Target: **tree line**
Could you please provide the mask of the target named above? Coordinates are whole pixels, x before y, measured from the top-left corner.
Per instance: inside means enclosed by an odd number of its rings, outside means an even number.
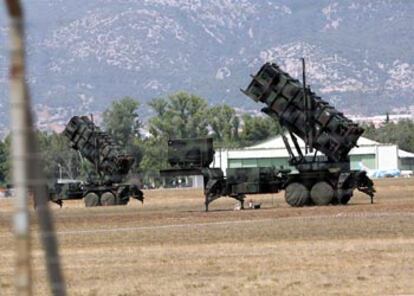
[[[414,122],[411,120],[405,119],[397,122],[397,123],[387,120],[382,124],[378,127],[376,127],[372,124],[368,124],[362,125],[364,127],[365,131],[363,136],[381,143],[388,143],[397,144],[399,148],[410,152],[414,152]]]
[[[237,114],[235,109],[225,104],[209,107],[206,100],[198,96],[184,92],[180,92],[166,97],[153,100],[147,104],[153,114],[145,126],[138,112],[141,105],[138,100],[128,97],[115,101],[103,112],[101,128],[108,132],[122,152],[130,154],[135,157],[135,163],[131,170],[132,174],[157,175],[160,169],[168,168],[167,157],[167,140],[175,138],[184,138],[213,137],[215,148],[234,148],[253,144],[279,134],[280,130],[278,123],[266,116],[252,116],[248,114]],[[85,177],[91,168],[89,163],[83,162],[77,152],[71,149],[68,140],[63,135],[53,132],[36,131],[36,135],[43,159],[45,174],[51,184],[59,177],[75,179]],[[10,183],[11,179],[10,169],[11,165],[10,156],[10,136],[7,136],[0,144],[0,183],[4,185]],[[148,135],[142,132],[148,130]]]
[[[254,116],[247,114],[238,114],[235,109],[225,104],[209,107],[206,100],[195,95],[184,92],[180,92],[167,97],[154,99],[147,104],[153,114],[145,126],[139,114],[140,102],[134,98],[126,97],[113,102],[103,113],[101,127],[110,134],[123,153],[134,155],[135,162],[131,172],[135,174],[150,175],[157,175],[160,169],[168,168],[167,157],[167,140],[175,138],[193,138],[211,136],[214,140],[215,148],[234,148],[246,146],[262,141],[270,137],[280,134],[281,128],[276,121],[266,116]],[[82,162],[77,152],[71,149],[68,141],[62,134],[37,131],[36,134],[42,155],[46,177],[52,183],[59,177],[75,179],[85,177],[91,168],[89,162]],[[380,142],[398,144],[401,149],[414,152],[414,125],[412,121],[405,120],[395,123],[387,121],[379,127],[371,125],[364,125],[365,131],[364,136]],[[10,135],[0,142],[0,183],[4,185],[11,182],[10,172]],[[148,131],[149,135],[144,135],[142,131]]]

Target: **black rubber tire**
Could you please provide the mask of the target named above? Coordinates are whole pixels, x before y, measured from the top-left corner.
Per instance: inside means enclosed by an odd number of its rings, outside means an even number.
[[[285,199],[287,203],[291,206],[296,207],[301,207],[309,204],[309,191],[306,187],[306,186],[302,184],[297,182],[293,182],[286,187],[285,192]]]
[[[310,196],[314,204],[318,206],[326,205],[330,204],[334,197],[335,193],[334,189],[333,188],[328,182],[324,181],[320,181],[313,185],[310,194]]]
[[[101,196],[101,205],[104,206],[113,206],[117,204],[117,200],[114,194],[110,192],[104,192]]]
[[[90,192],[84,198],[84,202],[86,207],[93,207],[100,206],[100,199],[98,195],[96,193]]]

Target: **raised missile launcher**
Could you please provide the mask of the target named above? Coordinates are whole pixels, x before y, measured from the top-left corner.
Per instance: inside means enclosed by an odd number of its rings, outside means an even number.
[[[375,190],[373,184],[364,171],[351,170],[348,153],[354,147],[364,130],[315,94],[306,85],[305,69],[302,84],[297,80],[291,77],[276,65],[267,63],[257,73],[244,93],[256,101],[268,105],[262,111],[279,122],[283,129],[282,137],[290,156],[290,165],[295,167],[298,172],[294,173],[282,168],[231,168],[226,170],[226,178],[220,168],[208,168],[213,159],[213,151],[212,139],[182,139],[169,141],[169,159],[172,169],[162,171],[161,175],[168,176],[192,175],[196,174],[204,176],[205,207],[207,211],[209,203],[222,196],[228,196],[239,200],[243,208],[245,194],[276,193],[285,189],[285,200],[292,206],[339,204],[347,204],[356,188],[370,196],[372,203]],[[305,143],[305,152],[301,148],[297,138],[303,139]]]
[[[290,155],[290,164],[296,167],[299,172],[288,175],[288,180],[285,185],[285,196],[288,203],[293,206],[336,204],[346,204],[352,196],[355,188],[371,196],[371,203],[375,192],[373,182],[367,177],[365,172],[351,170],[348,153],[357,143],[364,130],[315,94],[306,86],[305,65],[303,59],[303,84],[282,70],[275,64],[266,63],[253,78],[252,82],[244,92],[248,96],[257,102],[261,102],[268,106],[261,110],[279,122],[286,132],[282,135],[287,149]],[[296,136],[305,141],[305,151],[301,150]],[[286,133],[290,136],[296,150],[295,154],[287,138]],[[315,154],[309,156],[315,148]],[[318,155],[318,151],[325,155]]]
[[[334,161],[340,161],[347,160],[349,151],[356,146],[357,141],[364,131],[361,127],[347,118],[328,103],[317,96],[308,87],[304,89],[301,83],[297,80],[292,78],[275,64],[265,64],[253,78],[253,80],[244,93],[257,102],[261,102],[266,104],[268,108],[262,109],[265,113],[279,121],[279,123],[289,131],[308,142],[308,145],[324,154]]]
[[[125,178],[134,162],[134,158],[130,155],[122,154],[114,143],[112,139],[107,133],[102,131],[87,116],[74,116],[67,125],[63,133],[70,141],[70,144],[73,149],[79,152],[81,156],[92,164],[94,168],[94,174],[89,177],[87,181],[59,182],[56,183],[54,191],[51,195],[51,200],[61,205],[63,200],[74,199],[83,199],[87,207],[93,206],[110,205],[126,205],[131,197],[143,202],[143,194],[139,189],[137,185],[125,182]]]

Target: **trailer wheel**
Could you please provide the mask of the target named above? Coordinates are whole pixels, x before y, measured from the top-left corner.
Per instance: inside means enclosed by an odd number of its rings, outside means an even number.
[[[287,203],[291,206],[296,207],[301,207],[307,205],[309,202],[309,191],[306,187],[306,186],[300,183],[296,182],[295,182],[288,185],[285,190],[285,199]]]
[[[84,197],[84,202],[86,207],[93,207],[100,206],[99,196],[95,193],[91,192]]]
[[[117,204],[115,195],[113,193],[109,192],[104,192],[101,197],[101,202],[102,206],[112,206]]]
[[[320,181],[322,182],[317,182],[312,188],[310,194],[311,198],[315,205],[327,205],[331,202],[333,198],[335,193],[333,188],[332,187],[329,183],[325,181]]]

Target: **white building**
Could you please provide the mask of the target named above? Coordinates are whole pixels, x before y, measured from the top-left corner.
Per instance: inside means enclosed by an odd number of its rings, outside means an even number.
[[[277,136],[266,141],[250,147],[235,149],[230,149],[216,150],[215,157],[212,167],[220,167],[225,174],[227,168],[260,167],[281,167],[294,169],[288,164],[289,155],[281,136]],[[357,143],[358,147],[353,148],[350,152],[351,169],[359,170],[361,162],[366,167],[373,170],[414,170],[414,154],[399,149],[397,145],[391,144],[385,144],[373,141],[363,137],[360,137]],[[304,142],[298,138],[299,146],[304,150]]]

